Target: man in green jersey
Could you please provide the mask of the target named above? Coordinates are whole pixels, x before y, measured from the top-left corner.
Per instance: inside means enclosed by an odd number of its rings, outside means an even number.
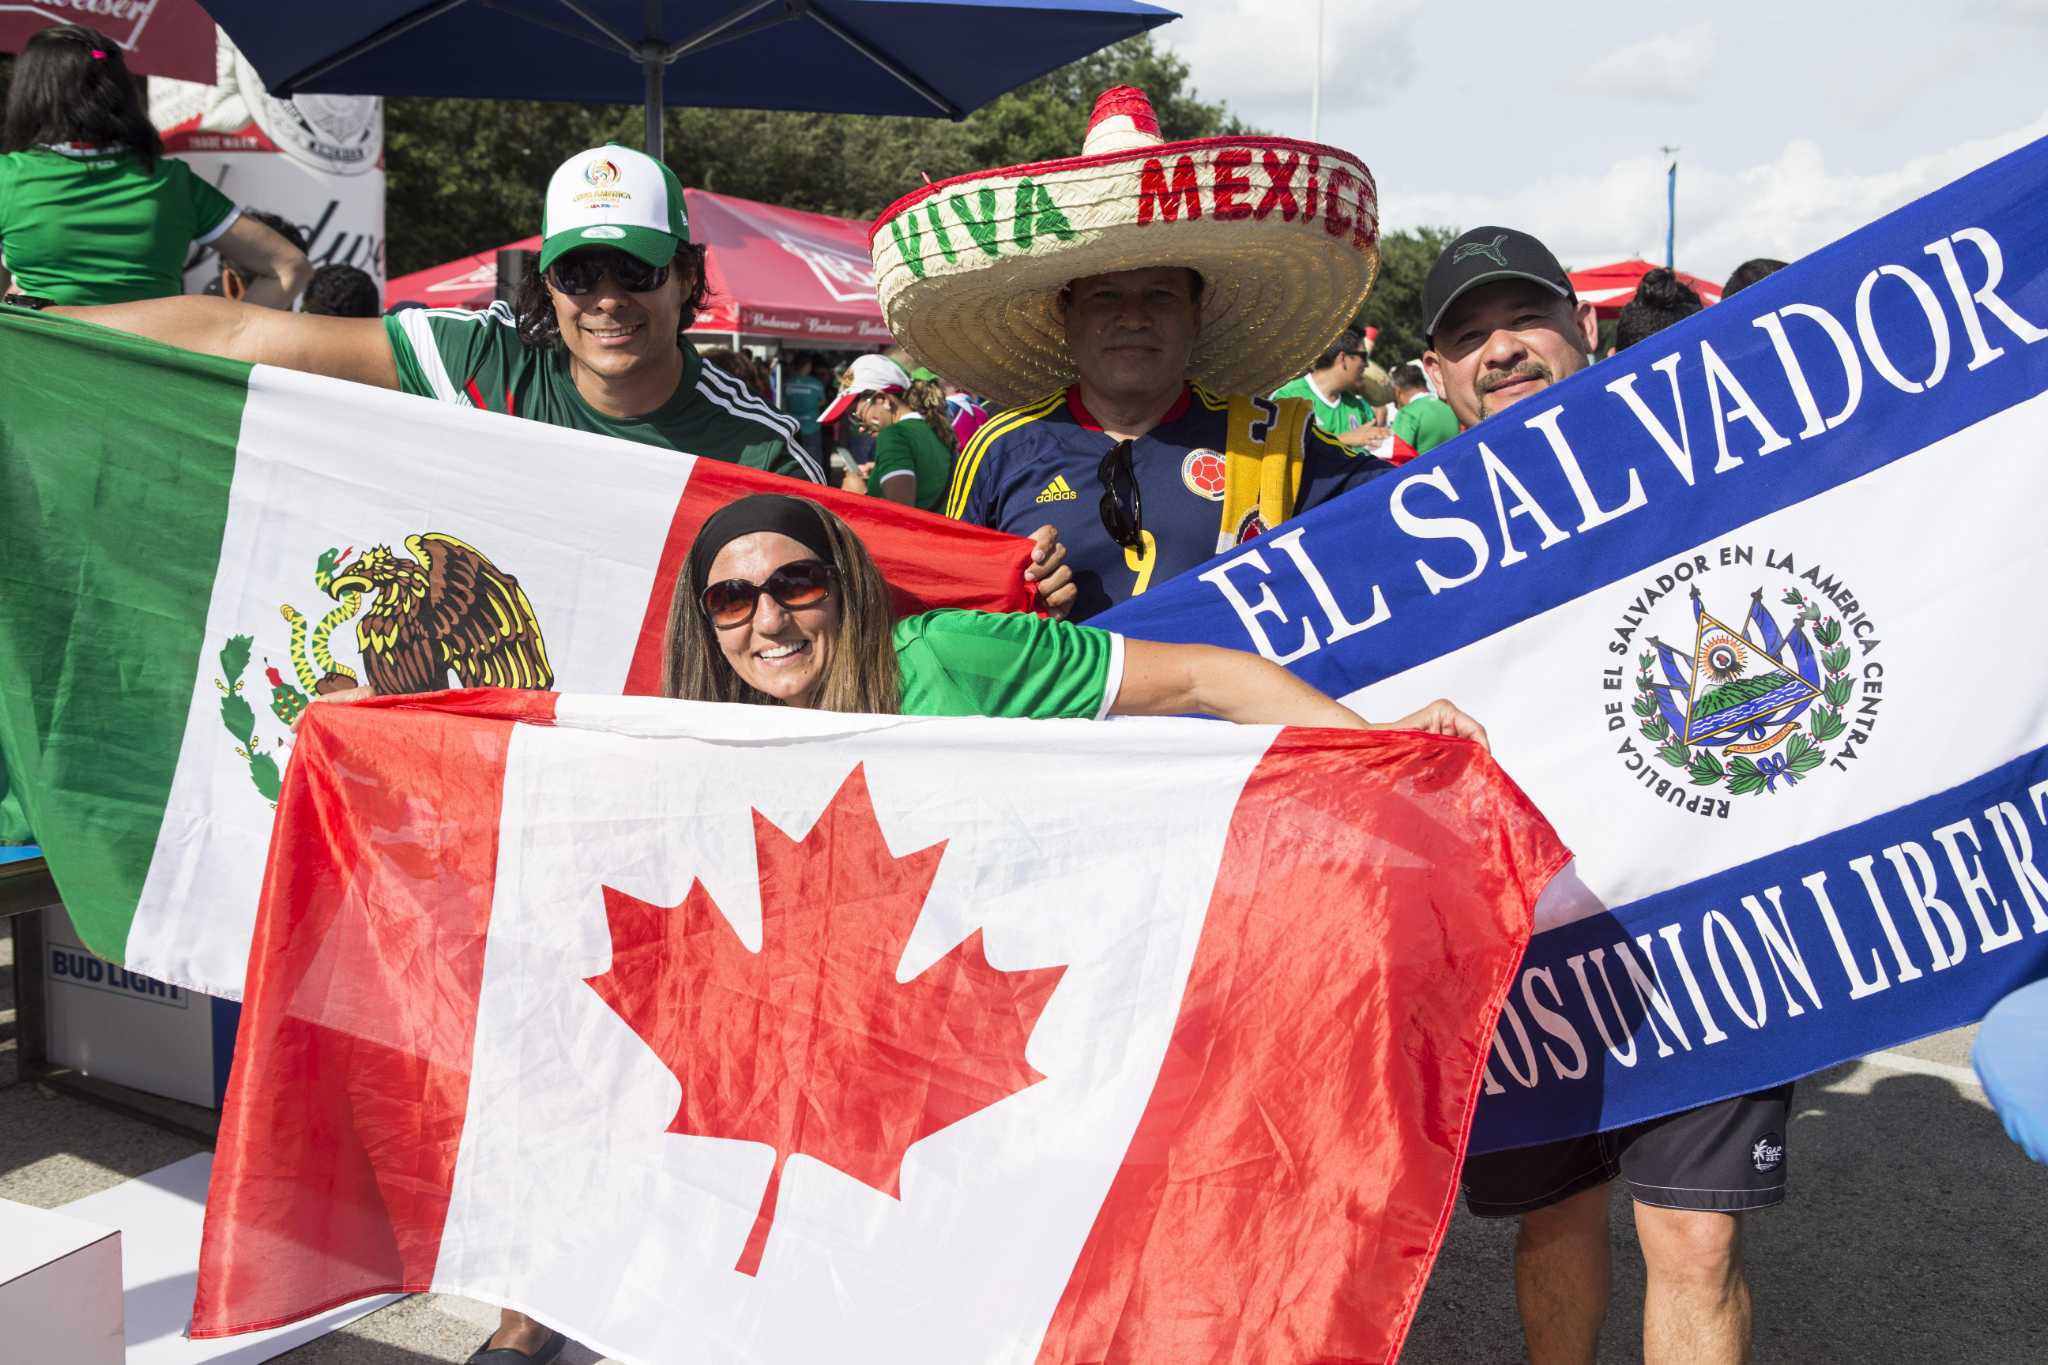
[[[1301,398],[1312,403],[1317,426],[1340,444],[1354,450],[1364,450],[1387,438],[1387,429],[1378,425],[1375,413],[1362,394],[1368,364],[1365,341],[1358,329],[1348,327],[1317,360],[1309,372],[1282,386],[1273,395],[1276,399]]]
[[[189,297],[59,311],[204,353],[317,373],[730,461],[813,482],[824,479],[821,464],[798,442],[796,424],[716,368],[704,365],[684,334],[705,293],[703,249],[690,241],[681,187],[672,170],[635,150],[607,145],[577,154],[557,168],[547,188],[538,266],[522,287],[517,311],[500,302],[481,312],[417,309],[384,318],[335,318],[254,309],[221,299]]]
[[[811,482],[824,482],[823,465],[798,441],[796,423],[715,367],[705,365],[685,335],[705,295],[704,249],[690,241],[681,184],[667,166],[635,150],[609,145],[573,155],[552,174],[545,199],[541,252],[513,310],[501,302],[484,311],[414,309],[382,318],[343,318],[274,311],[198,296],[56,311],[207,354],[320,374],[732,462]],[[1064,551],[1050,527],[1040,527],[1033,561],[1024,573],[1050,611],[1064,615],[1074,595]]]
[[[1418,363],[1410,362],[1396,368],[1389,377],[1397,410],[1391,425],[1393,436],[1391,450],[1386,457],[1392,464],[1399,465],[1428,452],[1459,434],[1461,427],[1456,415],[1449,405],[1429,392],[1426,376]]]

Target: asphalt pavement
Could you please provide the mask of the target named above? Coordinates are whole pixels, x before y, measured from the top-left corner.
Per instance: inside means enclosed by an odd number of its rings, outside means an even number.
[[[1800,1085],[1788,1141],[1789,1202],[1748,1219],[1748,1261],[1756,1314],[1756,1361],[1766,1364],[2035,1365],[2048,1361],[2048,1169],[2031,1163],[2010,1143],[1967,1069],[1971,1030],[1959,1030],[1821,1073]],[[53,1208],[200,1151],[214,1120],[209,1111],[107,1088],[106,1097],[149,1113],[157,1124],[33,1083],[17,1083],[11,952],[0,931],[0,1198]],[[1402,1358],[1411,1365],[1504,1365],[1521,1360],[1510,1278],[1511,1223],[1476,1220],[1458,1212]],[[466,1300],[421,1294],[277,1358],[292,1365],[458,1365],[485,1338],[496,1312]],[[1625,1199],[1615,1201],[1616,1291],[1600,1355],[1602,1365],[1639,1360],[1642,1277]],[[572,1348],[564,1365],[593,1365],[596,1355]]]

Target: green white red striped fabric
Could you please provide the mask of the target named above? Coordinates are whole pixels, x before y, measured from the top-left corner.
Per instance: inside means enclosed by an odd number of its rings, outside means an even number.
[[[274,801],[291,742],[290,718],[321,684],[374,676],[357,634],[383,601],[410,607],[409,563],[430,569],[404,631],[426,649],[410,689],[482,681],[598,692],[652,691],[673,573],[704,515],[735,496],[775,488],[820,497],[854,523],[907,607],[948,605],[1013,610],[1029,607],[1025,541],[713,461],[307,375],[198,357],[83,324],[6,309],[0,322],[0,494],[8,515],[0,562],[0,755],[83,941],[98,955],[166,981],[228,997],[239,996]],[[393,574],[390,584],[350,594],[348,570]]]

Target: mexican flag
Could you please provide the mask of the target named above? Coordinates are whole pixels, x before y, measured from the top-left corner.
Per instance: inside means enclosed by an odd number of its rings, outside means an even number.
[[[279,369],[216,361],[74,322],[0,308],[0,657],[0,758],[82,938],[96,954],[184,987],[239,996],[262,867],[295,719],[312,695],[364,681],[404,692],[467,684],[651,693],[675,574],[702,518],[737,495],[778,489],[815,495],[853,522],[907,606],[1029,607],[1025,541],[713,461]],[[362,639],[386,641],[366,660]]]
[[[1532,903],[1568,856],[1540,815],[1476,744],[1409,733],[1280,730],[1191,720],[1088,722],[877,717],[643,699],[465,692],[313,710],[285,783],[209,1201],[192,1335],[229,1336],[380,1291],[435,1289],[520,1308],[621,1361],[1123,1362],[1387,1361],[1397,1353],[1445,1227],[1492,1024],[1530,931]]]

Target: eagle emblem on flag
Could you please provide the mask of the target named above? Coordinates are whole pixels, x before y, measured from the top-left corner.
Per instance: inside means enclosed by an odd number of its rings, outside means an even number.
[[[539,620],[519,582],[473,545],[443,532],[429,531],[404,538],[405,556],[382,544],[350,559],[354,549],[326,549],[315,562],[313,585],[335,603],[315,621],[287,602],[278,609],[290,630],[288,656],[292,677],[265,661],[271,712],[288,728],[314,697],[367,685],[381,695],[429,692],[452,686],[546,690],[555,681]],[[260,794],[274,803],[281,784],[279,764],[258,740],[255,710],[242,694],[242,676],[253,652],[253,635],[235,635],[220,652],[221,717]],[[361,668],[336,660],[331,645],[336,630],[353,618]],[[269,747],[282,750],[288,742],[280,736]]]
[[[431,691],[448,686],[451,671],[458,685],[545,689],[554,682],[539,623],[519,582],[474,547],[443,532],[407,536],[408,560],[382,545],[369,550],[333,580],[328,591],[375,593],[356,627],[367,683],[380,694]]]

